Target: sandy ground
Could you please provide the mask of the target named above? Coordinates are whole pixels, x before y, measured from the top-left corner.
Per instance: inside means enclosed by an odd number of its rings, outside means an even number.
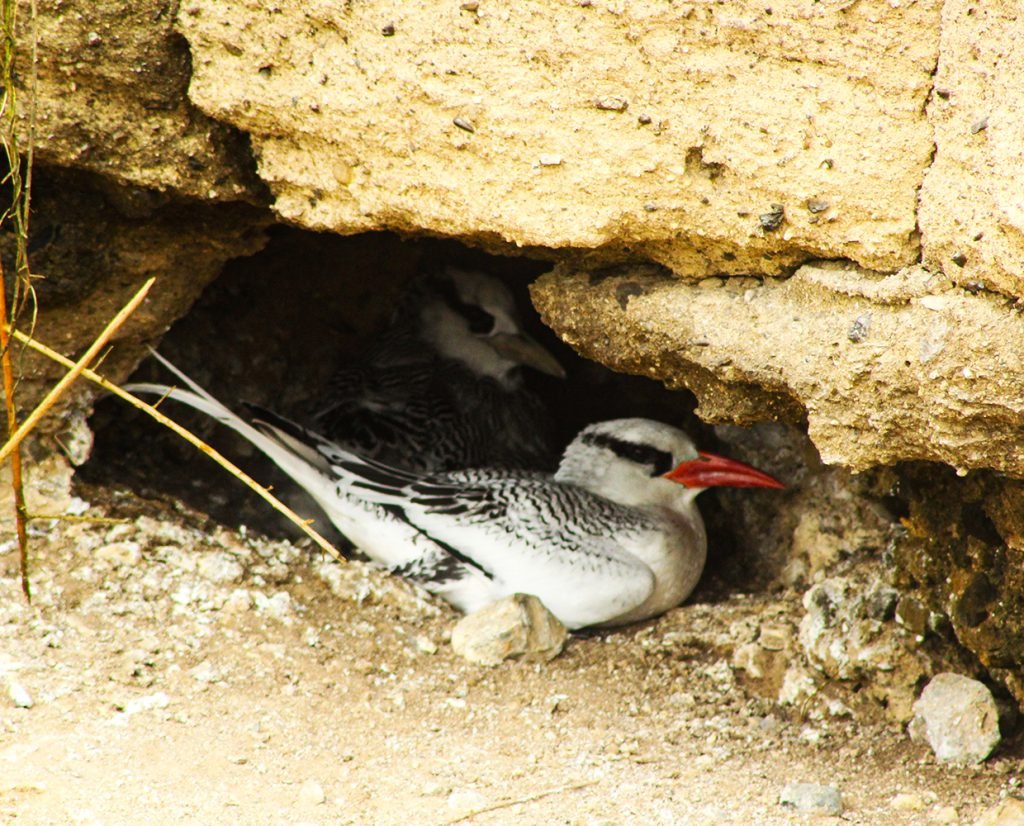
[[[309,548],[241,536],[187,512],[117,493],[92,491],[90,515],[130,516],[123,523],[67,522],[35,523],[34,604],[20,598],[11,543],[0,546],[0,680],[0,822],[24,824],[534,824],[777,824],[840,820],[795,812],[779,804],[780,791],[789,782],[830,783],[840,787],[846,823],[891,824],[973,823],[982,811],[1019,788],[1019,747],[1009,743],[981,769],[946,768],[892,724],[785,708],[746,693],[730,662],[744,622],[767,605],[759,596],[697,594],[693,602],[648,625],[573,639],[564,655],[544,666],[513,661],[491,670],[459,660],[447,642],[456,614],[392,578],[358,563],[323,562]],[[31,708],[14,706],[19,689],[31,697]]]

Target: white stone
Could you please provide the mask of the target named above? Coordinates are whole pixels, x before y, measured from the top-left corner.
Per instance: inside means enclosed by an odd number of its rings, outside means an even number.
[[[942,673],[934,677],[925,688],[913,708],[915,716],[909,728],[911,737],[928,741],[939,761],[963,764],[977,764],[986,759],[1000,741],[997,707],[990,691],[980,682],[958,674]]]
[[[35,703],[27,690],[19,681],[12,677],[9,677],[7,682],[9,695],[16,708],[31,709]]]
[[[294,606],[289,592],[281,591],[268,598],[265,594],[258,592],[253,592],[253,600],[257,610],[287,625],[294,621]]]
[[[166,692],[159,692],[134,699],[125,704],[122,711],[126,715],[132,715],[144,711],[155,709],[163,709],[168,707],[170,703],[170,699]]]

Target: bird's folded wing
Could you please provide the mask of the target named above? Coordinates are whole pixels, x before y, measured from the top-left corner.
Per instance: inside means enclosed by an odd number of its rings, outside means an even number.
[[[500,591],[536,594],[569,628],[608,622],[642,604],[654,590],[654,572],[626,549],[615,538],[625,532],[642,532],[652,527],[635,511],[601,499],[580,488],[554,482],[548,477],[490,470],[464,471],[437,475],[410,483],[387,477],[386,468],[356,460],[344,460],[334,470],[341,477],[347,477],[350,493],[389,505],[394,514],[495,581]]]

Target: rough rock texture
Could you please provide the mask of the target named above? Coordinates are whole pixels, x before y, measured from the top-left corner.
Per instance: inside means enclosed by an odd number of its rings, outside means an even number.
[[[169,0],[91,0],[67,3],[62,0],[40,0],[37,5],[37,61],[33,80],[27,48],[21,48],[17,77],[24,85],[20,92],[26,97],[34,91],[37,104],[34,111],[23,100],[19,108],[22,139],[27,139],[31,114],[35,116],[36,162],[97,172],[119,184],[213,200],[262,199],[263,187],[253,173],[245,138],[237,130],[204,116],[185,97],[190,68],[188,48],[172,28],[175,4]],[[22,47],[30,42],[27,7],[20,16]]]
[[[949,624],[957,636],[989,672],[1001,679],[1019,702],[1024,703],[1024,559],[1024,483],[1002,479],[993,474],[973,473],[961,480],[950,471],[927,466],[903,468],[898,488],[909,509],[902,521],[907,531],[893,546],[895,586],[921,607],[908,612],[908,621],[933,614]]]
[[[453,650],[462,657],[482,665],[495,666],[507,659],[546,662],[562,652],[568,638],[567,630],[536,596],[515,593],[464,617],[453,627],[451,642]]]
[[[145,352],[145,345],[164,333],[172,320],[185,313],[205,287],[231,258],[253,253],[265,243],[266,215],[242,204],[211,205],[170,202],[100,182],[92,175],[58,172],[37,173],[33,202],[33,255],[34,287],[40,312],[32,333],[40,340],[67,356],[80,354],[149,276],[157,279],[145,302],[114,336],[113,349],[103,361],[104,373],[115,381],[123,380]],[[18,361],[22,371],[18,400],[24,407],[34,402],[65,370],[44,358],[29,354]],[[0,235],[0,247],[7,262],[11,238]],[[74,392],[86,398],[93,392],[80,382]]]
[[[1014,296],[1024,295],[1024,211],[1020,183],[1024,175],[1024,89],[1018,80],[1024,72],[1024,54],[1019,47],[1024,34],[1024,22],[1017,3],[974,3],[969,0],[946,0],[943,6],[939,65],[927,111],[935,132],[936,154],[925,178],[921,194],[920,219],[926,264],[965,285],[980,285]]]
[[[920,686],[930,671],[930,662],[924,652],[916,651],[912,636],[892,622],[898,596],[895,590],[877,582],[865,582],[852,578],[835,577],[813,586],[804,594],[803,603],[807,612],[800,624],[799,641],[809,661],[831,678],[847,681],[863,680],[868,686],[868,692],[886,706],[890,717],[905,724],[912,716],[911,707]]]
[[[928,683],[914,707],[915,716],[910,729],[912,736],[928,741],[939,761],[963,764],[977,764],[986,759],[1000,741],[998,711],[991,693],[984,684],[958,674],[944,673],[937,675]]]
[[[806,265],[788,280],[708,279],[692,285],[642,267],[617,267],[593,275],[564,265],[536,283],[532,294],[544,321],[584,355],[620,370],[649,376],[693,391],[701,402],[697,412],[706,420],[748,423],[769,418],[796,420],[806,414],[808,432],[825,461],[858,469],[916,459],[940,461],[961,469],[989,467],[1024,476],[1024,388],[1017,376],[1024,367],[1024,321],[1016,310],[994,296],[972,294],[917,266],[885,276],[846,265]]]
[[[376,228],[463,235],[526,246],[592,248],[606,245],[670,264],[678,273],[777,272],[809,256],[851,258],[867,266],[892,270],[917,258],[916,191],[933,149],[924,110],[938,53],[940,2],[776,3],[768,13],[762,3],[541,3],[422,6],[386,2],[289,6],[192,0],[181,5],[177,23],[193,51],[191,98],[206,114],[249,133],[278,215],[310,227],[347,233]]]

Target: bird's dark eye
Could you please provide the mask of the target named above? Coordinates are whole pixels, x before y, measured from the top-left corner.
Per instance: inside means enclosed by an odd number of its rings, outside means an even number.
[[[593,433],[583,436],[584,443],[607,448],[621,458],[652,468],[651,477],[662,476],[672,470],[675,466],[672,454],[649,445],[644,445],[626,441],[606,434]]]
[[[495,317],[478,306],[460,303],[454,309],[467,320],[471,332],[477,335],[487,335],[493,332],[495,324]]]
[[[440,279],[435,285],[438,293],[451,310],[466,320],[471,333],[482,336],[491,334],[494,330],[496,320],[494,316],[478,305],[466,303],[460,297],[454,284],[450,280]]]

